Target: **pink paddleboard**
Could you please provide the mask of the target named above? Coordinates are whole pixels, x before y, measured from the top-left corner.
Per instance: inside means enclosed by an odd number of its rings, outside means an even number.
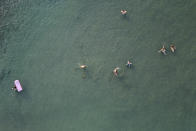
[[[21,85],[19,81],[20,80],[15,80],[14,83],[16,88],[18,92],[21,92],[23,90]]]

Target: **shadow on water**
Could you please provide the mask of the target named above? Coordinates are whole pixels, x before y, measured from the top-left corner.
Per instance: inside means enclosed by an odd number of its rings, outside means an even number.
[[[83,69],[82,72],[82,79],[85,79],[90,78],[90,74],[88,70],[87,69]]]
[[[121,15],[121,18],[124,20],[129,21],[130,19],[131,18],[127,15]]]
[[[77,68],[73,69],[78,73],[81,74],[81,78],[83,79],[87,79],[92,77],[91,76],[89,72],[89,67],[88,69],[84,69]]]

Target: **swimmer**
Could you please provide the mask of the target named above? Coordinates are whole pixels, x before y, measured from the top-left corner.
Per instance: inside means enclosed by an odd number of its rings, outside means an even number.
[[[80,69],[86,69],[87,67],[87,65],[80,65]]]
[[[128,14],[127,13],[127,11],[125,10],[121,10],[121,14],[124,15]]]
[[[118,70],[121,68],[117,67],[113,70],[113,74],[116,76],[118,76]]]
[[[174,53],[176,49],[176,48],[172,43],[170,46],[170,50]]]
[[[12,90],[16,91],[17,90],[15,85],[12,89]]]
[[[163,44],[163,46],[158,52],[163,54],[166,55],[166,50],[164,46]]]
[[[128,68],[131,68],[132,64],[128,59],[128,61],[126,65]]]

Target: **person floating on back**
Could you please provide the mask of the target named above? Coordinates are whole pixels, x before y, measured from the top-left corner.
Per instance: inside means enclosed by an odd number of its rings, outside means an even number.
[[[128,59],[128,61],[126,65],[128,68],[131,68],[132,64]]]
[[[124,17],[127,13],[127,11],[125,10],[121,10],[121,13]]]
[[[170,46],[170,51],[171,49],[172,53],[174,53],[176,49],[176,45],[175,47],[172,43]]]
[[[113,74],[116,76],[118,76],[118,70],[121,68],[117,67],[113,70]]]
[[[87,65],[80,65],[80,69],[86,69],[87,67]]]
[[[164,46],[163,44],[163,46],[158,52],[163,54],[166,55],[166,50]]]

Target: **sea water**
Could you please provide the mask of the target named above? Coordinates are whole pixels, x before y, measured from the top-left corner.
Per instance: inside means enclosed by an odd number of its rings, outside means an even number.
[[[1,0],[1,25],[0,31],[1,35],[0,52],[0,131],[196,131],[196,84],[195,80],[196,76],[196,4],[195,0],[158,0],[150,0],[146,1],[142,0],[38,0]],[[17,93],[11,90],[16,79],[20,80],[24,90],[23,92]],[[168,52],[166,56],[157,52],[164,44]],[[119,77],[113,77],[112,70],[116,67],[120,67]],[[172,42],[178,48],[174,54],[170,52],[169,47]],[[120,14],[121,8],[129,11],[125,17]],[[86,71],[78,68],[82,63],[88,66]],[[133,64],[131,69],[127,68],[126,64],[129,59]]]

